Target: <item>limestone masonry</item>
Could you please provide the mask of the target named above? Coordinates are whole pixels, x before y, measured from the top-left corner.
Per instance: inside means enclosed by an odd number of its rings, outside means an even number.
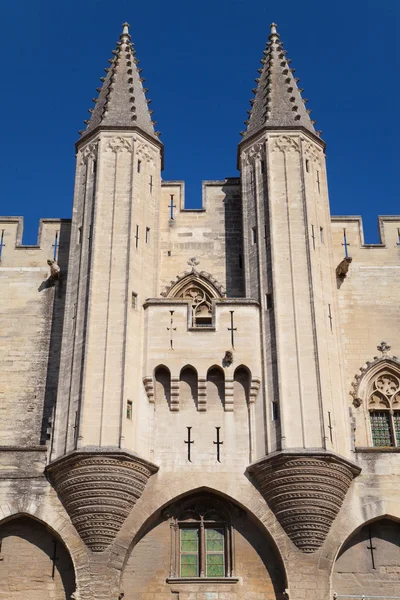
[[[369,597],[400,598],[400,358],[400,272],[400,216],[379,217],[381,244],[364,244],[360,217],[330,217],[324,143],[314,127],[274,23],[271,28],[246,125],[238,150],[239,178],[203,182],[203,208],[185,209],[184,182],[161,180],[164,148],[155,130],[128,27],[125,23],[89,118],[76,145],[76,174],[72,220],[42,219],[37,246],[22,246],[22,217],[0,217],[1,336],[0,523],[0,600],[319,600]]]

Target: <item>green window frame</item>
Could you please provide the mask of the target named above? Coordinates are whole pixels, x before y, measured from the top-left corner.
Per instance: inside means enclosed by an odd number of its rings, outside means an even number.
[[[192,525],[181,524],[179,528],[179,576],[182,578],[223,578],[227,577],[227,533],[225,524],[217,524],[211,523],[205,524],[201,523],[197,523]]]

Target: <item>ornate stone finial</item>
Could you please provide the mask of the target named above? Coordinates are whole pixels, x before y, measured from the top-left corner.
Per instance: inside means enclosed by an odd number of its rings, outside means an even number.
[[[378,352],[379,350],[382,354],[382,357],[386,357],[388,353],[391,349],[391,346],[389,345],[384,341],[383,341],[377,346]]]
[[[191,257],[187,263],[187,264],[193,268],[199,265],[200,264],[200,260],[199,262],[196,257]]]
[[[276,23],[271,23],[270,28],[270,36],[275,35],[275,36],[278,35],[277,32],[277,27]]]
[[[129,23],[125,22],[122,26],[123,28],[122,32],[120,36],[121,39],[126,36],[130,38],[129,29],[130,26]]]

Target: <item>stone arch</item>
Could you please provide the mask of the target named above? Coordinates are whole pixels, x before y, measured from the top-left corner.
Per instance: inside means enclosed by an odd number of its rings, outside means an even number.
[[[32,600],[39,600],[50,595],[55,600],[70,600],[76,589],[75,570],[70,552],[61,537],[43,521],[27,513],[15,513],[0,522],[1,553],[0,570],[0,595],[4,595],[10,600],[24,600],[28,597]]]
[[[167,298],[172,298],[181,297],[186,289],[187,288],[193,285],[199,286],[204,289],[211,298],[217,299],[226,296],[225,290],[212,275],[204,271],[198,272],[194,269],[191,271],[187,271],[182,275],[178,276],[175,281],[171,281],[171,284],[164,291],[161,295]]]
[[[185,512],[179,508],[184,505],[187,509],[191,500],[203,502],[207,499],[215,502],[215,514],[226,515],[226,523],[233,526],[235,539],[234,574],[224,582],[233,589],[223,588],[226,593],[232,592],[238,600],[245,600],[248,596],[257,594],[266,600],[279,598],[283,599],[287,583],[286,573],[281,554],[267,528],[250,510],[246,509],[230,497],[214,489],[202,486],[185,492],[169,500],[148,517],[132,540],[124,562],[121,577],[121,589],[126,600],[135,600],[141,598],[141,593],[152,593],[153,584],[157,587],[157,594],[169,594],[174,577],[166,584],[171,566],[171,533],[174,538],[174,528],[179,527],[178,516]],[[218,583],[210,581],[207,585],[207,592],[219,592]],[[145,555],[152,557],[152,566],[147,569],[147,574],[142,572],[146,562]],[[195,583],[191,591],[201,595],[203,590]],[[236,585],[236,576],[242,578],[241,585]],[[154,553],[158,551],[163,555],[156,558]]]
[[[165,405],[169,407],[171,406],[171,374],[169,368],[164,365],[160,365],[155,368],[154,372],[155,390],[155,400],[156,404],[160,406]]]
[[[332,572],[332,591],[338,595],[397,596],[400,585],[400,519],[385,514],[371,519],[359,525],[346,539],[339,549],[337,553]]]
[[[206,391],[207,389],[207,411],[218,409],[221,405],[225,409],[225,375],[223,370],[217,365],[213,365],[208,369],[207,374]]]
[[[186,365],[181,369],[179,381],[179,392],[180,406],[183,409],[194,405],[197,410],[198,404],[198,374],[196,369],[191,365]]]
[[[234,376],[234,397],[235,409],[240,404],[249,404],[250,400],[250,393],[252,377],[251,372],[248,367],[244,365],[240,365],[235,369]]]

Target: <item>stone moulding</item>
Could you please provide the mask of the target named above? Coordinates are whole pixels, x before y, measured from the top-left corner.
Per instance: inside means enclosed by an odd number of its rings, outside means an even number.
[[[116,449],[108,450],[100,448],[95,449],[91,448],[72,452],[52,462],[46,469],[49,478],[79,534],[88,547],[94,552],[102,552],[111,544],[136,502],[141,496],[148,480],[159,468],[129,452]]]
[[[315,552],[323,543],[335,518],[339,511],[353,479],[360,473],[361,469],[351,462],[333,453],[321,451],[312,452],[308,451],[281,451],[265,457],[250,465],[247,470],[264,498],[291,540],[299,549],[306,553]]]

